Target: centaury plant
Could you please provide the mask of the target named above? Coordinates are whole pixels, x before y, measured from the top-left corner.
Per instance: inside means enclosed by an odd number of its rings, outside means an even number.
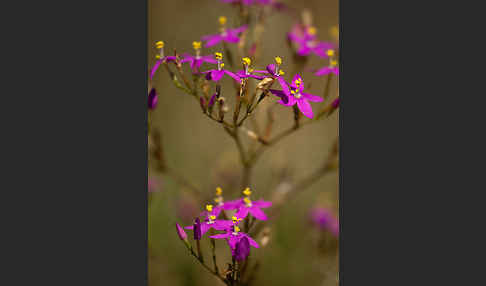
[[[202,115],[214,122],[234,141],[239,154],[239,161],[243,168],[240,187],[242,197],[225,201],[222,188],[218,187],[213,200],[204,202],[205,208],[191,225],[183,227],[176,223],[176,233],[187,248],[189,254],[210,273],[227,285],[251,285],[258,268],[258,261],[251,261],[252,253],[269,243],[269,227],[276,220],[283,205],[325,175],[337,169],[338,149],[337,139],[327,159],[313,172],[304,176],[284,191],[276,190],[271,200],[253,199],[254,192],[251,188],[252,171],[264,152],[286,137],[296,132],[305,126],[325,119],[339,108],[339,97],[330,99],[331,78],[339,76],[339,66],[338,62],[339,48],[336,42],[324,42],[317,39],[317,29],[305,17],[296,19],[294,10],[276,1],[253,1],[221,0],[236,7],[235,28],[230,27],[227,16],[219,16],[219,32],[201,37],[201,41],[194,41],[192,47],[195,54],[173,52],[172,56],[165,55],[163,41],[156,41],[155,48],[159,51],[150,72],[148,95],[150,147],[152,159],[156,162],[158,171],[172,177],[176,182],[185,186],[202,204],[206,194],[182,174],[168,166],[162,146],[160,133],[151,127],[151,113],[157,106],[159,93],[153,85],[152,80],[155,74],[164,68],[175,87],[195,100],[201,106]],[[261,59],[259,51],[263,49],[262,29],[272,22],[267,21],[272,13],[285,13],[295,24],[283,39],[287,39],[298,69],[289,75],[283,71],[284,59],[277,54],[270,59]],[[269,117],[264,130],[255,130],[245,124],[265,99],[288,109],[293,115],[293,120],[284,132],[273,134],[272,127],[276,117],[268,108]],[[325,61],[324,67],[312,71],[316,80],[323,75],[326,79],[322,97],[305,92],[303,74],[311,56],[313,62]],[[337,237],[339,230],[337,219],[322,210],[312,212],[313,221],[322,228],[327,230]],[[224,269],[219,269],[216,245],[217,240],[224,240],[231,258]],[[230,45],[236,45],[241,61],[241,68],[235,67]],[[207,241],[211,246],[210,264],[201,245],[201,241]],[[219,51],[209,55],[201,55],[202,41],[205,48],[218,47]],[[220,82],[224,80],[231,82],[235,90],[223,90]],[[235,96],[235,107],[231,110],[227,103],[227,98]],[[256,148],[249,148],[241,136],[247,136]],[[184,64],[188,65],[191,71],[188,76],[183,69]],[[184,230],[192,230],[191,240]],[[252,68],[256,66],[266,65],[265,69]],[[223,58],[228,58],[229,66],[225,65]],[[313,79],[306,79],[306,88]]]

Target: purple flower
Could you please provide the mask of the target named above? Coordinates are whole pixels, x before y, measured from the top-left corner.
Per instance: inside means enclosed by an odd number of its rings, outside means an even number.
[[[236,72],[236,75],[241,78],[246,78],[251,77],[260,80],[264,78],[266,77],[264,76],[251,74],[254,73],[267,73],[267,71],[263,70],[256,70],[250,69],[251,61],[251,59],[247,57],[246,57],[242,59],[244,70],[240,70]]]
[[[326,75],[332,73],[336,74],[334,75],[339,75],[339,68],[337,65],[337,61],[335,60],[330,60],[330,61],[329,65],[324,67],[320,69],[315,72],[315,75],[319,76]]]
[[[201,38],[202,40],[206,41],[205,46],[206,47],[210,47],[215,45],[222,41],[229,43],[238,43],[240,39],[238,38],[239,34],[243,32],[247,29],[246,25],[233,29],[226,28],[225,25],[227,20],[226,17],[222,16],[218,18],[221,26],[220,30],[222,31],[218,34],[208,35]]]
[[[240,77],[233,73],[225,69],[223,69],[224,65],[222,61],[222,53],[216,52],[215,57],[217,61],[218,66],[217,69],[214,69],[203,72],[205,75],[206,73],[206,79],[209,80],[218,81],[222,78],[224,74],[227,74],[238,82],[241,83],[241,81]]]
[[[193,73],[198,73],[200,66],[205,62],[216,64],[217,60],[214,59],[212,55],[205,56],[201,56],[200,53],[201,46],[201,42],[198,42],[194,41],[193,43],[193,47],[196,52],[196,55],[194,56],[186,53],[182,55],[183,58],[180,63],[189,62]]]
[[[155,88],[152,88],[149,93],[148,96],[148,108],[150,109],[154,109],[157,105],[158,99],[158,95]]]
[[[282,65],[282,59],[279,57],[275,57],[276,64],[271,64],[266,67],[267,72],[265,73],[269,73],[272,77],[278,81],[282,89],[283,93],[284,94],[277,94],[273,93],[274,95],[279,96],[282,100],[287,101],[287,99],[290,95],[290,90],[288,85],[284,78],[281,76],[285,74],[280,68],[281,63]]]
[[[294,43],[298,46],[297,54],[300,56],[306,56],[313,53],[320,57],[324,58],[328,58],[327,51],[334,48],[334,45],[331,43],[318,41],[316,37],[316,31],[317,31],[315,27],[308,27],[297,23],[287,35],[289,40]]]
[[[209,229],[213,228],[217,230],[224,230],[229,228],[233,225],[232,221],[226,220],[220,220],[216,219],[217,217],[214,212],[213,207],[212,205],[208,205],[206,206],[207,212],[207,216],[204,222],[200,223],[200,230],[201,236],[205,234]],[[195,233],[196,231],[195,225],[193,226],[188,226],[184,228],[186,229],[193,229]]]
[[[260,208],[266,208],[270,207],[273,203],[263,200],[253,201],[248,197],[252,194],[249,188],[246,188],[242,193],[246,196],[243,198],[235,201],[235,205],[239,208],[235,215],[237,217],[243,219],[250,213],[254,218],[261,220],[267,220],[267,216],[265,214]]]
[[[191,227],[193,228],[194,240],[200,240],[202,236],[202,227],[199,218],[196,218],[194,225]]]
[[[238,243],[237,243],[234,251],[233,252],[233,256],[237,261],[241,261],[245,260],[248,256],[250,252],[250,245],[249,241],[247,237],[242,237]]]
[[[162,63],[167,62],[176,61],[177,58],[174,56],[164,56],[164,43],[163,41],[159,41],[156,43],[156,47],[160,50],[158,55],[156,55],[157,60],[158,59],[155,64],[152,68],[150,75],[150,79],[152,80],[155,73]]]
[[[281,99],[279,103],[286,106],[292,106],[297,103],[299,109],[306,117],[313,118],[313,114],[311,104],[307,101],[318,102],[324,101],[321,97],[306,93],[303,92],[304,88],[304,84],[303,80],[299,74],[296,74],[293,79],[291,86],[292,90],[291,91],[291,96],[288,96],[287,100]],[[284,92],[282,91],[270,89],[272,93],[280,97],[284,97]]]
[[[176,227],[177,233],[180,239],[184,241],[187,239],[187,235],[181,226],[177,223],[176,222]]]
[[[335,237],[339,236],[339,222],[337,218],[327,209],[321,208],[315,208],[313,209],[312,209],[310,214],[311,220],[312,222],[322,229],[331,232]]]
[[[235,224],[231,228],[227,229],[225,233],[210,236],[210,238],[219,239],[225,239],[232,250],[236,249],[237,242],[238,244],[242,238],[247,238],[250,245],[256,248],[260,248],[257,242],[251,238],[248,234],[241,232],[239,227]]]

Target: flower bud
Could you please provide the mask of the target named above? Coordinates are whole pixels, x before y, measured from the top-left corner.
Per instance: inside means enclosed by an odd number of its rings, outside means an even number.
[[[198,218],[196,218],[194,225],[193,231],[194,235],[194,240],[200,240],[202,236],[201,227],[200,219]]]
[[[155,89],[156,88],[152,88],[149,93],[148,96],[148,108],[150,109],[154,109],[157,105],[158,99],[158,95]]]
[[[250,252],[250,245],[248,240],[246,237],[242,237],[236,245],[234,253],[234,256],[235,260],[240,261],[241,261],[245,260],[248,256]]]
[[[182,227],[177,223],[176,224],[177,233],[180,239],[184,241],[187,241],[187,235]]]

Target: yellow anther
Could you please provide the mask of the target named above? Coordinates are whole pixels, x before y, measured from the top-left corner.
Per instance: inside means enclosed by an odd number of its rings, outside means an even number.
[[[243,199],[246,204],[249,205],[251,204],[251,200],[247,197],[246,197]]]
[[[210,215],[209,218],[211,220],[215,220],[216,218],[216,216],[212,215]]]
[[[155,43],[156,47],[156,48],[161,49],[164,47],[164,42],[163,41],[159,41]]]
[[[250,72],[250,73],[254,71],[254,69],[250,68],[249,67],[248,72]]]
[[[222,202],[222,197],[218,197],[214,199],[215,202],[219,204],[220,203]]]
[[[277,56],[276,58],[275,56],[275,62],[278,64],[276,65],[281,65],[282,63],[282,59],[281,58]]]
[[[223,56],[222,53],[218,52],[215,52],[215,58],[218,60],[222,60]]]
[[[155,59],[160,59],[162,57],[159,55],[154,56],[157,58]]]
[[[295,94],[297,92],[295,90],[291,90],[291,94]]]
[[[225,64],[223,62],[222,64],[221,62],[220,67],[223,68]]]
[[[314,27],[309,27],[308,30],[308,34],[313,35],[315,35],[317,33],[317,29]]]
[[[213,206],[211,205],[206,205],[206,210],[210,212],[213,210]]]
[[[237,226],[234,226],[234,232],[238,233],[240,230],[241,229]]]
[[[221,187],[217,187],[216,190],[216,195],[219,196],[222,194],[222,188]]]
[[[335,55],[335,51],[332,49],[328,49],[330,50],[327,50],[326,54],[330,57],[334,56]]]
[[[335,60],[331,60],[330,62],[330,66],[334,67],[337,66],[337,61]]]
[[[227,21],[227,18],[224,16],[220,16],[218,20],[220,24],[221,25],[225,25]]]
[[[237,222],[238,220],[239,219],[235,216],[232,216],[232,220],[233,222]]]
[[[282,70],[279,70],[279,75],[283,75],[286,73]]]
[[[248,65],[248,67],[251,63],[251,59],[247,57],[243,58],[242,59],[243,64]]]
[[[247,187],[243,192],[244,195],[246,196],[250,196],[251,195],[251,191],[250,188]]]
[[[296,86],[299,87],[301,85],[302,81],[301,79],[297,79],[295,82]]]
[[[197,50],[201,49],[201,42],[194,41],[192,44],[194,49]]]

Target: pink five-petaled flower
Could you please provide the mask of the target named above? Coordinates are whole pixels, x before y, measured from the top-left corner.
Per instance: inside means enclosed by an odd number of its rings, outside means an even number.
[[[238,207],[238,211],[235,214],[236,217],[243,219],[250,213],[254,218],[261,220],[267,220],[267,216],[265,214],[260,208],[266,208],[271,207],[272,203],[267,201],[261,200],[255,201],[251,201],[250,197],[251,193],[250,189],[246,188],[243,192],[245,196],[244,198],[236,200],[234,203]]]
[[[299,109],[306,117],[313,118],[313,113],[312,108],[308,101],[317,102],[322,102],[323,100],[321,97],[306,93],[303,92],[304,88],[304,84],[303,80],[299,74],[296,74],[293,79],[291,86],[292,90],[291,91],[291,96],[289,96],[287,101],[283,100],[279,101],[280,104],[287,106],[292,106],[297,103]],[[270,89],[270,91],[278,96],[282,96],[284,92]]]
[[[247,238],[250,245],[256,248],[260,248],[257,242],[251,238],[248,234],[241,232],[239,227],[235,223],[234,225],[227,229],[225,233],[213,235],[209,237],[211,238],[218,239],[225,239],[232,250],[235,250],[237,244],[243,237]],[[235,217],[232,218],[235,219]]]
[[[297,54],[300,56],[306,56],[313,53],[320,57],[324,58],[328,58],[327,51],[333,48],[333,44],[325,42],[318,41],[316,37],[316,27],[304,27],[298,24],[291,30],[288,34],[289,40],[297,44],[298,46]]]
[[[240,83],[241,81],[240,77],[229,71],[223,68],[224,67],[224,63],[222,61],[222,53],[216,52],[215,57],[217,61],[217,69],[207,70],[209,71],[201,72],[206,74],[206,79],[209,80],[218,81],[222,78],[225,73]]]
[[[267,71],[272,77],[278,81],[282,89],[284,95],[280,94],[275,94],[274,92],[274,95],[279,96],[282,100],[286,101],[287,99],[290,95],[290,89],[287,83],[283,77],[281,76],[285,74],[284,73],[280,68],[281,63],[282,65],[282,59],[279,57],[275,57],[276,64],[271,64],[266,67]]]
[[[201,38],[202,40],[206,41],[205,46],[206,47],[210,47],[215,45],[222,41],[224,42],[231,43],[238,43],[240,39],[239,34],[243,32],[247,29],[246,25],[233,29],[226,28],[225,24],[227,20],[226,17],[222,16],[218,18],[221,26],[220,31],[222,31],[218,34],[208,35]]]
[[[337,61],[332,59],[329,64],[329,65],[324,67],[320,69],[315,72],[315,75],[319,76],[326,75],[332,73],[336,75],[339,75],[339,68],[337,64]]]
[[[216,219],[217,216],[212,213],[213,211],[213,206],[211,205],[207,205],[206,208],[208,212],[208,215],[204,221],[200,223],[200,228],[201,236],[205,234],[209,229],[213,228],[217,230],[223,230],[227,229],[232,226],[232,221],[226,220],[220,220]],[[184,228],[186,229],[190,229],[195,230],[195,225],[191,226],[188,226]]]
[[[242,59],[244,70],[240,70],[236,72],[236,75],[241,78],[246,78],[251,77],[256,79],[261,80],[265,78],[265,76],[251,74],[254,73],[267,73],[267,71],[263,70],[254,70],[250,68],[251,63],[251,59],[247,57],[246,57]]]
[[[194,41],[193,43],[193,47],[196,52],[196,55],[194,56],[186,53],[182,55],[184,57],[183,58],[180,63],[189,62],[193,73],[198,73],[199,71],[200,66],[205,62],[209,63],[216,64],[217,62],[212,55],[205,56],[201,56],[200,53],[201,46],[201,42],[198,42]]]
[[[174,56],[164,56],[164,43],[163,41],[159,41],[157,42],[156,43],[156,48],[160,50],[158,55],[156,55],[157,60],[158,59],[152,68],[150,75],[150,79],[152,80],[152,79],[155,74],[155,73],[162,63],[167,62],[176,61],[177,58]]]

